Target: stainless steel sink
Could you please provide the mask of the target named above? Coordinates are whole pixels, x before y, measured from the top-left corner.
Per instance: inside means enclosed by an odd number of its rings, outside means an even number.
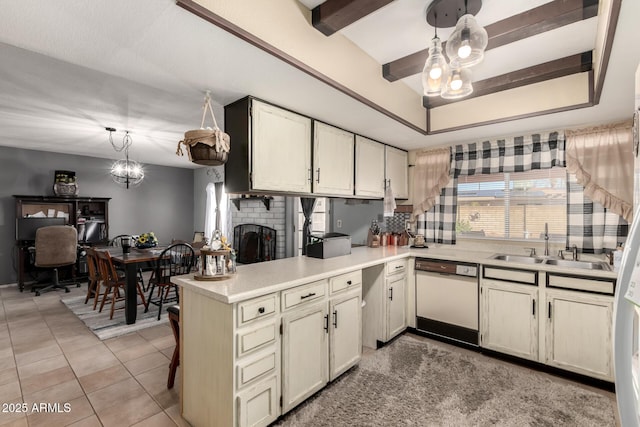
[[[510,262],[514,262],[532,264],[536,264],[541,263],[544,261],[542,258],[526,256],[513,255],[501,254],[497,254],[493,256],[492,255],[492,259],[505,261]]]
[[[563,267],[584,269],[595,270],[601,270],[610,271],[609,265],[604,262],[577,261],[570,260],[553,259],[548,259],[544,262],[549,265],[553,265]]]

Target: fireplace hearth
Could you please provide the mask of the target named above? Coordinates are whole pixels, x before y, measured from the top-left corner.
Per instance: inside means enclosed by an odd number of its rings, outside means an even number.
[[[234,227],[234,247],[237,252],[237,263],[244,264],[254,263],[268,261],[276,259],[276,230],[270,227],[254,224],[242,224]]]

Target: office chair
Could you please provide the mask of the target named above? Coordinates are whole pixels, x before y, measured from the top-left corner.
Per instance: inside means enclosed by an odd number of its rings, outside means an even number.
[[[51,284],[35,291],[37,297],[43,292],[57,289],[63,289],[67,292],[70,292],[68,287],[59,282],[58,268],[75,264],[77,260],[77,232],[75,228],[70,226],[47,226],[36,229],[35,248],[35,266],[41,268],[53,268],[53,276]]]

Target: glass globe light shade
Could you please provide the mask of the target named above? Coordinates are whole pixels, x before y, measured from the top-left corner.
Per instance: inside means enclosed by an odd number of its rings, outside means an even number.
[[[441,97],[447,99],[455,99],[464,97],[470,95],[473,91],[471,71],[465,68],[452,69],[443,77],[443,88],[441,93]]]
[[[478,24],[473,15],[467,13],[459,19],[454,30],[446,44],[446,53],[450,60],[450,66],[453,68],[461,68],[470,67],[479,63],[483,60],[484,54],[488,41],[488,36],[486,30]]]
[[[127,159],[122,159],[117,161],[112,165],[110,173],[115,182],[126,187],[138,185],[144,178],[144,171],[141,164],[133,160]]]
[[[447,63],[442,51],[441,40],[437,37],[433,37],[429,50],[429,54],[422,72],[422,81],[424,93],[425,96],[436,96],[440,95],[442,88],[443,77],[449,70]]]

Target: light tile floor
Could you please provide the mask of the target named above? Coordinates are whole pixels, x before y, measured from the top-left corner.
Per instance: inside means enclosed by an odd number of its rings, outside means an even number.
[[[189,426],[181,417],[179,406],[179,370],[173,390],[166,389],[169,366],[175,343],[170,327],[167,323],[101,342],[60,300],[61,296],[86,293],[86,283],[80,288],[70,287],[71,294],[56,290],[36,297],[27,290],[21,294],[15,286],[0,287],[0,406],[0,426],[155,426]],[[15,404],[27,404],[27,412],[18,412]],[[33,404],[60,404],[43,407],[41,411],[34,410]],[[125,316],[121,309],[116,315]]]

